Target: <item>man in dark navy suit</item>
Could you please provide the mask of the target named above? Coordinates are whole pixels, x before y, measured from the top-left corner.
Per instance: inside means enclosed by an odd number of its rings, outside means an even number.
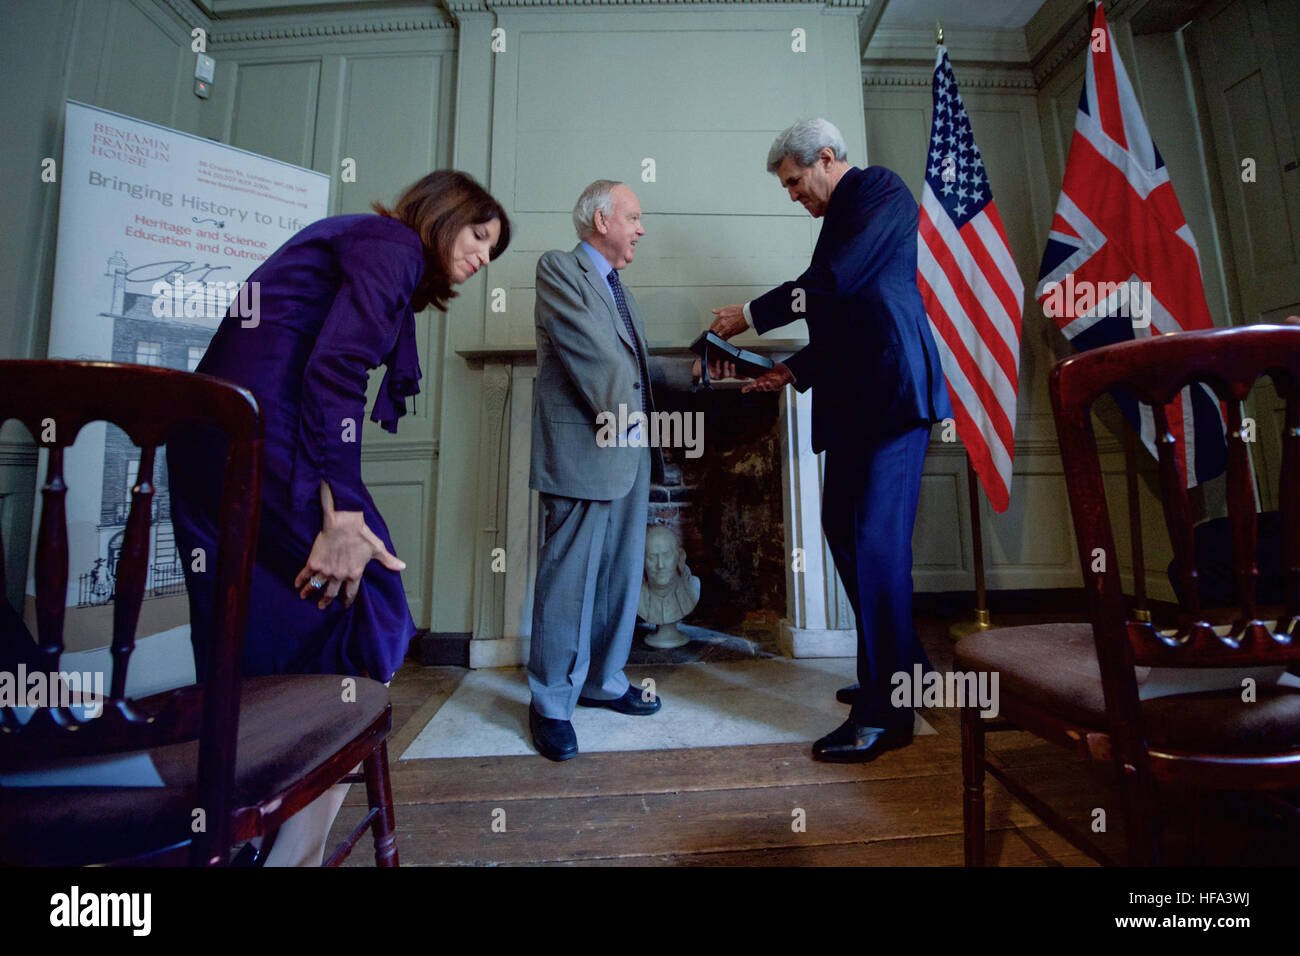
[[[858,685],[847,722],[813,744],[814,759],[861,763],[912,741],[912,708],[890,706],[891,676],[918,663],[930,668],[912,625],[911,542],[930,425],[952,415],[938,354],[916,282],[918,206],[900,178],[885,167],[851,168],[840,132],[824,118],[797,123],[776,137],[766,167],[813,217],[825,219],[807,271],[748,303],[716,309],[712,331],[728,338],[751,327],[761,334],[802,318],[807,321],[810,344],[745,387],[770,392],[791,384],[800,392],[813,388],[812,448],[825,454],[822,524],[856,618]]]

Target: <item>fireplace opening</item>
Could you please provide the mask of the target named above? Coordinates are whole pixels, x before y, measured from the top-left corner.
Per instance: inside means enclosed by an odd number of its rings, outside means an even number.
[[[665,481],[651,485],[648,524],[667,525],[683,544],[690,573],[700,579],[700,601],[682,624],[715,632],[707,639],[694,640],[666,655],[635,641],[634,658],[687,661],[778,652],[780,621],[785,615],[785,567],[778,393],[742,393],[738,387],[717,387],[663,403],[663,410],[702,414],[703,438],[698,457],[688,457],[689,448],[664,448]],[[638,621],[638,634],[643,637],[653,629]],[[735,639],[725,641],[717,632]],[[733,653],[721,653],[726,645]]]

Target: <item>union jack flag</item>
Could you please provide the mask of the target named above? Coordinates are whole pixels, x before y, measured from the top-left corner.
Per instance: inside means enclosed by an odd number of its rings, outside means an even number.
[[[1180,208],[1162,158],[1150,136],[1132,86],[1114,46],[1101,3],[1094,10],[1086,73],[1065,173],[1035,295],[1075,348],[1084,349],[1150,335],[1213,328],[1202,285],[1197,246]],[[1184,389],[1165,411],[1187,488],[1221,474],[1227,465],[1223,410],[1214,394],[1201,383]],[[1153,456],[1157,453],[1152,412],[1124,392],[1112,395]]]
[[[933,118],[928,167],[920,207],[917,281],[935,338],[952,403],[957,432],[995,512],[1007,510],[1012,474],[1024,286],[1016,267],[944,45],[938,45],[933,83]]]

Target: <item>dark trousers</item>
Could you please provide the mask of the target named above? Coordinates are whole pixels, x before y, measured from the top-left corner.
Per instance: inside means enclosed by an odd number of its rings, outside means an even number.
[[[892,727],[912,726],[912,708],[891,706],[892,675],[900,671],[910,673],[915,662],[931,669],[912,622],[912,538],[923,468],[930,432],[929,426],[921,426],[903,433],[854,446],[831,448],[825,452],[822,523],[840,577],[854,611],[858,642],[857,669],[861,691],[849,717],[859,726]]]

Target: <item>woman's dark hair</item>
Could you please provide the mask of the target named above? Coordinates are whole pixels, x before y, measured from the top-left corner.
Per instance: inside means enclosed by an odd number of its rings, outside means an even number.
[[[423,243],[426,263],[424,275],[412,298],[412,309],[417,312],[431,304],[442,311],[446,311],[448,300],[456,296],[451,287],[451,254],[456,238],[466,225],[485,223],[497,218],[500,223],[500,235],[490,254],[491,259],[497,259],[506,249],[510,240],[510,223],[500,203],[469,175],[455,170],[438,170],[427,175],[406,189],[391,209],[378,202],[371,204],[375,212],[401,221],[419,234]]]

